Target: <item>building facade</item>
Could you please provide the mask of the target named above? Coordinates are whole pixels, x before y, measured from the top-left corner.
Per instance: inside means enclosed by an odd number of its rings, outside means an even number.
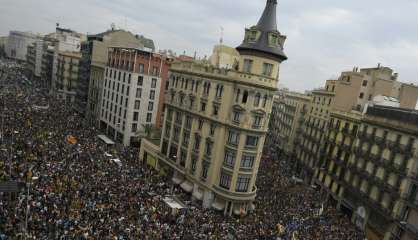
[[[129,48],[109,48],[109,55],[108,64],[105,70],[105,77],[103,91],[101,92],[102,98],[100,120],[100,129],[111,137],[125,145],[130,145],[135,142],[139,142],[139,135],[145,131],[144,126],[149,125],[155,126],[159,124],[159,120],[162,113],[160,106],[160,101],[162,101],[168,75],[169,60],[162,55],[142,50]]]
[[[312,101],[310,94],[303,94],[294,92],[284,91],[279,94],[281,95],[276,95],[274,99],[272,112],[270,121],[269,132],[270,137],[277,150],[280,154],[280,156],[292,160],[289,162],[293,163],[293,160],[296,156],[296,151],[295,147],[297,143],[302,141],[302,133],[305,121],[307,120],[308,112],[311,108],[310,106]]]
[[[296,174],[306,182],[311,184],[315,171],[317,171],[318,163],[322,153],[322,148],[324,141],[324,133],[327,129],[330,113],[333,108],[335,93],[335,81],[328,80],[325,88],[321,89],[312,90],[312,99],[304,125],[302,128],[302,136],[300,140],[295,142],[296,160]]]
[[[76,106],[80,113],[84,113],[89,123],[94,125],[98,125],[100,121],[101,106],[102,94],[105,76],[105,69],[108,62],[108,47],[121,47],[143,49],[153,53],[155,50],[154,41],[141,36],[135,35],[127,31],[111,29],[111,30],[97,34],[88,36],[87,41],[82,44],[82,59],[80,67],[80,84],[77,90],[77,99]]]
[[[20,61],[26,61],[27,49],[27,47],[35,42],[38,38],[38,36],[34,34],[26,32],[14,31],[10,31],[7,43],[5,48],[7,57],[13,59]]]
[[[140,159],[171,176],[174,183],[179,185],[195,200],[202,200],[202,205],[208,208],[212,207],[227,214],[238,214],[252,210],[257,190],[255,183],[273,102],[273,96],[277,90],[280,63],[288,58],[283,53],[284,36],[276,29],[276,0],[268,0],[263,14],[257,25],[247,29],[243,43],[236,48],[240,55],[236,68],[228,69],[221,69],[207,62],[197,61],[176,61],[171,67],[163,130],[159,145],[143,138],[141,146]]]
[[[74,103],[76,96],[75,88],[76,90],[78,82],[79,66],[79,62],[82,54],[75,52],[59,52],[57,60],[57,65],[56,78],[55,82],[56,92],[55,92],[57,97],[64,100],[69,103]]]
[[[332,113],[329,128],[324,146],[325,153],[320,162],[320,167],[315,177],[315,182],[343,212],[350,216],[352,220],[357,226],[365,231],[368,239],[416,239],[418,226],[417,204],[417,197],[416,180],[418,173],[418,161],[417,157],[418,151],[418,112],[398,108],[379,106],[368,107],[364,115],[357,112],[342,112],[336,111]]]

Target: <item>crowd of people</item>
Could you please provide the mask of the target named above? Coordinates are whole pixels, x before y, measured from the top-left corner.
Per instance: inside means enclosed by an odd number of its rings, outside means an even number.
[[[97,138],[98,130],[85,124],[82,117],[67,104],[50,96],[48,92],[18,79],[10,78],[3,84],[0,105],[3,114],[0,159],[0,181],[17,181],[25,183],[24,188],[17,194],[0,193],[0,239],[19,239],[26,235],[27,239],[113,239],[117,240],[136,239],[363,239],[363,235],[344,217],[340,215],[332,208],[325,208],[322,214],[317,215],[321,200],[320,194],[309,187],[293,183],[290,179],[286,162],[271,158],[266,154],[261,163],[257,181],[258,191],[254,212],[246,216],[226,216],[214,210],[203,209],[198,201],[189,203],[187,209],[175,215],[166,207],[163,198],[168,195],[186,195],[178,187],[173,185],[168,177],[162,176],[138,161],[138,149],[119,146],[110,147]],[[120,159],[118,164],[111,159]]]

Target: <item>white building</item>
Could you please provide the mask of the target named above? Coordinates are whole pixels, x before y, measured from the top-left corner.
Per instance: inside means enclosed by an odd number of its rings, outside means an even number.
[[[162,111],[160,106],[162,101],[161,89],[165,84],[165,80],[168,75],[168,67],[167,60],[161,55],[143,50],[127,48],[110,48],[109,53],[109,61],[105,69],[104,84],[102,93],[100,121],[100,129],[108,134],[109,137],[121,142],[125,145],[130,145],[134,142],[138,142],[138,135],[144,132],[143,125],[157,125]]]
[[[27,49],[28,46],[34,43],[37,39],[37,35],[28,32],[10,31],[8,41],[5,48],[7,57],[18,60],[22,61],[26,61]]]

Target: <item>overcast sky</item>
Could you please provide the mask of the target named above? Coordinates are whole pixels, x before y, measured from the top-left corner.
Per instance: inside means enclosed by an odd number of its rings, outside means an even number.
[[[326,79],[337,77],[341,71],[350,70],[355,66],[364,67],[374,67],[379,63],[392,68],[399,73],[401,81],[418,84],[418,0],[294,0],[279,0],[278,11],[278,21],[279,31],[288,36],[284,49],[290,60],[283,63],[280,83],[294,90],[300,91],[322,86]],[[17,30],[47,33],[54,32],[55,23],[59,22],[61,27],[69,28],[84,33],[97,33],[109,29],[112,22],[117,26],[153,39],[158,49],[172,49],[179,53],[185,51],[191,56],[196,50],[199,56],[210,55],[213,46],[219,42],[221,25],[225,30],[224,43],[234,47],[240,44],[243,38],[244,28],[256,24],[263,11],[266,0],[83,0],[0,0],[0,35],[7,35],[9,30]]]

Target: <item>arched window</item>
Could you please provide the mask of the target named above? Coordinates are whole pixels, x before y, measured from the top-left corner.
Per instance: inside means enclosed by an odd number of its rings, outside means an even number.
[[[257,93],[255,96],[254,102],[254,106],[257,107],[258,107],[260,103],[261,95],[260,93]]]
[[[243,94],[242,103],[247,103],[248,97],[248,91],[245,90]]]

